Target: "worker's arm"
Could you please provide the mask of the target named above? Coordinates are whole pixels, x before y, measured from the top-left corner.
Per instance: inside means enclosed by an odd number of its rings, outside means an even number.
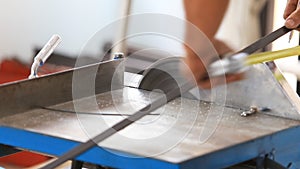
[[[185,9],[186,13],[186,19],[190,22],[194,24],[196,26],[208,36],[208,38],[213,39],[221,23],[229,2],[229,0],[184,0]]]
[[[230,48],[224,43],[215,39],[215,35],[217,32],[227,9],[228,3],[229,5],[229,0],[184,0],[185,9],[186,13],[186,19],[204,33],[212,43],[217,51],[221,55],[230,51]],[[205,50],[210,47],[205,46],[207,42],[201,42],[201,40],[194,40],[199,37],[193,30],[190,26],[187,26],[186,38],[186,42],[185,47],[187,55],[185,61],[189,67],[195,78],[195,79],[200,87],[207,88],[211,87],[211,84],[209,80],[202,80],[206,75],[206,69],[205,67],[207,63],[203,63],[203,59],[204,60],[208,58],[198,58],[201,57],[208,57],[201,54],[207,51],[201,51],[196,54],[195,52],[195,48],[200,47],[196,50]],[[227,81],[232,81],[240,78],[240,76],[231,76],[227,78]],[[193,51],[191,48],[192,45]]]
[[[224,43],[214,38],[217,32],[222,21],[228,6],[230,0],[184,0],[185,9],[186,13],[186,19],[202,31],[211,41],[218,52],[219,54],[223,54],[229,52],[230,52],[231,49]]]
[[[286,19],[285,26],[292,29],[298,27],[300,24],[300,1],[298,0],[288,0],[286,8],[284,14],[284,19]]]

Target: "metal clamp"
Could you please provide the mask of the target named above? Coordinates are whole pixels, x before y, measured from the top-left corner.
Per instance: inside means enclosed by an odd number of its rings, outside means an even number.
[[[208,71],[208,76],[211,77],[222,76],[220,75],[228,74],[241,73],[247,70],[249,68],[245,65],[245,61],[248,56],[248,54],[246,53],[238,53],[229,57],[219,60],[216,61],[210,64],[207,71]]]

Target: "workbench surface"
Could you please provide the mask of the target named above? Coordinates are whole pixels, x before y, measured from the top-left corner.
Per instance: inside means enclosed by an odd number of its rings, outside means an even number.
[[[118,168],[224,168],[259,156],[275,150],[279,152],[300,144],[299,127],[300,121],[286,119],[258,113],[248,117],[240,117],[242,110],[237,108],[201,101],[184,98],[178,98],[165,106],[159,109],[101,143],[100,147],[94,148],[78,158],[86,161]],[[6,117],[0,119],[1,143],[54,155],[59,155],[73,147],[79,142],[83,142],[111,126],[144,106],[160,93],[150,92],[134,88],[126,87],[124,89],[108,92],[73,102],[69,102],[49,107],[57,111],[40,108]],[[83,114],[77,114],[70,112],[61,112],[57,110],[74,111],[74,104],[76,111]]]

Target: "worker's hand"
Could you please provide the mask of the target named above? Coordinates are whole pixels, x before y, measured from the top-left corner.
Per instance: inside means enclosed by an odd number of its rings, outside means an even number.
[[[233,51],[226,43],[220,40],[216,39],[212,39],[211,41],[214,46],[215,49],[220,56],[220,57],[224,56],[224,54],[232,53]]]
[[[212,77],[211,79],[207,73],[206,68],[200,58],[191,56],[187,56],[185,59],[185,62],[189,68],[194,77],[194,78],[197,82],[197,84],[200,88],[207,89],[226,83],[231,83],[229,82],[237,81],[243,79],[244,75],[245,74],[236,74],[226,75],[222,77]]]
[[[286,8],[284,14],[284,19],[286,19],[285,26],[288,28],[292,29],[297,28],[300,24],[300,7],[299,0],[288,0]]]
[[[244,74],[238,74],[226,75],[222,77],[215,77],[211,78],[207,73],[207,71],[208,65],[205,66],[203,62],[204,58],[201,61],[200,57],[193,52],[188,48],[186,46],[186,51],[187,55],[185,58],[185,62],[188,67],[189,67],[189,70],[184,70],[187,71],[183,73],[188,74],[192,73],[199,87],[202,88],[206,89],[214,87],[217,85],[221,85],[222,84],[240,80],[244,78]],[[232,51],[225,43],[221,41],[213,40],[214,45],[217,51],[221,54],[224,54],[221,52],[227,52]]]

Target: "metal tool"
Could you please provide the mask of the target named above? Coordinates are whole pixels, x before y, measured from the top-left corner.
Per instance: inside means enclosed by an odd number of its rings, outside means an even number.
[[[283,58],[287,57],[292,56],[300,55],[300,46],[299,46],[291,48],[277,51],[265,52],[249,55],[245,53],[239,53],[232,56],[231,57],[216,61],[209,65],[208,71],[208,75],[211,77],[220,76],[220,75],[229,74],[239,73],[243,72],[247,70],[248,66],[260,63],[272,61]]]
[[[248,56],[248,54],[246,53],[239,53],[224,59],[218,60],[210,64],[207,71],[209,77],[213,77],[220,76],[226,74],[242,73],[243,72],[247,70],[247,65],[246,67],[245,61]]]
[[[56,160],[41,168],[43,169],[51,169],[58,166],[68,160],[76,157],[86,151],[95,146],[100,142],[104,140],[135,122],[146,115],[147,115],[158,108],[162,106],[168,102],[176,98],[182,94],[190,90],[196,86],[192,81],[188,81],[183,84],[179,84],[172,89],[173,90],[165,91],[165,97],[160,97],[156,99],[151,103],[127,118],[119,122],[103,132],[84,143],[77,146],[68,152],[67,152]],[[238,53],[246,53],[250,54],[263,47],[275,40],[281,36],[289,32],[291,30],[283,27],[268,35],[252,44]]]
[[[297,47],[289,49],[279,51],[275,52],[268,52],[257,54],[250,55],[250,54],[267,45],[282,36],[291,31],[292,30],[285,27],[281,27],[281,28],[264,37],[247,47],[229,57],[213,62],[208,68],[208,74],[211,78],[212,77],[218,76],[226,74],[239,73],[243,72],[247,70],[247,66],[254,64],[270,61],[281,58],[300,54],[300,47]]]

